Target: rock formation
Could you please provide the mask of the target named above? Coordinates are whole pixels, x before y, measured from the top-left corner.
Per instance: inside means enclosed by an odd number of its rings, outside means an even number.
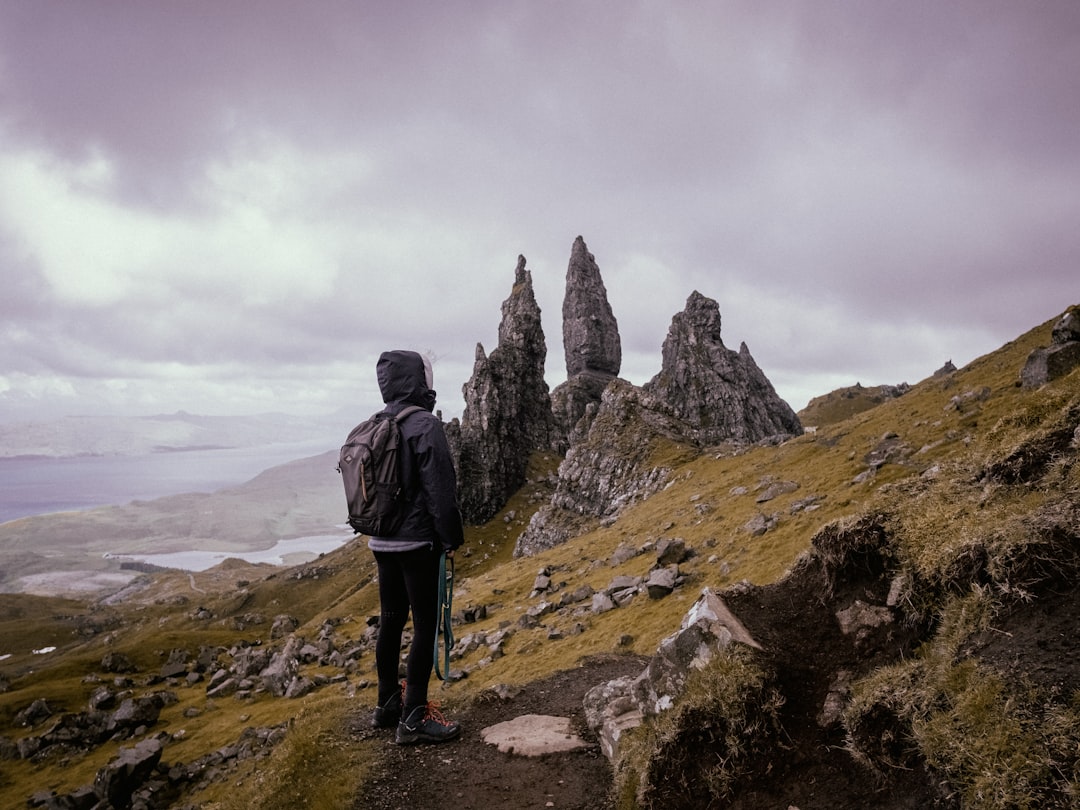
[[[559,543],[654,492],[667,481],[667,467],[654,461],[658,449],[676,448],[676,457],[722,442],[750,443],[772,436],[803,432],[797,416],[775,391],[743,345],[738,353],[728,350],[721,341],[719,305],[695,291],[675,317],[662,347],[662,371],[641,389],[619,379],[621,345],[618,330],[595,259],[579,235],[573,245],[566,280],[563,333],[568,379],[550,395],[543,377],[547,349],[525,257],[519,257],[513,291],[503,304],[498,345],[489,357],[478,343],[473,375],[463,388],[465,411],[446,428],[457,465],[460,502],[465,520],[476,525],[488,521],[523,484],[531,452],[551,448],[566,454],[552,501],[536,513],[515,546],[515,555],[529,555]]]
[[[754,361],[744,342],[737,353],[724,347],[720,334],[721,318],[717,302],[694,291],[688,298],[684,311],[674,316],[662,349],[662,371],[644,386],[645,390],[668,405],[689,428],[688,437],[701,447],[732,440],[744,443],[752,443],[777,434],[802,434],[802,427],[793,410],[776,393],[772,385]]]
[[[563,337],[567,374],[571,377],[584,372],[593,372],[613,377],[619,373],[621,362],[621,345],[617,323],[607,299],[606,290],[594,257],[588,250],[582,237],[578,236],[573,245],[566,278],[566,288],[563,306]]]
[[[664,454],[670,459],[690,460],[695,451],[681,443],[682,426],[658,400],[624,380],[616,379],[605,388],[599,404],[591,404],[571,438],[570,447],[559,469],[556,490],[550,502],[536,512],[515,545],[514,556],[530,556],[593,528],[600,520],[616,516],[623,508],[656,492],[667,482],[670,468],[652,460],[659,447],[675,451]]]
[[[725,442],[745,444],[776,436],[803,432],[797,416],[777,394],[743,345],[739,353],[726,349],[719,337],[720,318],[717,303],[695,292],[690,297],[685,311],[675,316],[663,348],[663,370],[641,389],[617,377],[606,385],[599,404],[589,403],[568,437],[569,448],[559,470],[557,487],[551,502],[536,512],[515,545],[515,556],[530,556],[595,527],[600,521],[614,518],[626,506],[649,496],[667,483],[670,467],[655,460],[686,458],[704,447]]]
[[[487,357],[481,344],[477,345],[472,377],[463,387],[465,407],[460,423],[455,419],[447,428],[447,434],[456,457],[460,499],[464,520],[477,524],[488,521],[523,484],[530,455],[533,450],[549,448],[552,444],[552,416],[550,396],[544,377],[546,347],[539,309],[534,296],[531,274],[525,268],[526,258],[519,255],[512,292],[502,305],[502,318],[498,332],[498,346]]]
[[[573,245],[567,271],[563,309],[563,338],[567,380],[553,391],[551,397],[556,429],[555,450],[566,453],[569,434],[591,403],[598,402],[606,385],[619,374],[621,363],[621,344],[617,322],[607,298],[607,292],[594,257],[589,251],[582,237],[578,236]]]
[[[1042,347],[1033,351],[1029,356],[1021,373],[1021,382],[1024,388],[1036,388],[1048,382],[1066,375],[1080,364],[1080,307],[1071,307],[1054,326],[1052,332],[1052,343],[1050,347]]]

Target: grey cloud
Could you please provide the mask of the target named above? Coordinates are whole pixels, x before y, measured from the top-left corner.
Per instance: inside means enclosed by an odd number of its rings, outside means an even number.
[[[275,205],[258,186],[228,189],[280,227],[338,240],[325,251],[339,273],[328,290],[262,300],[214,289],[214,278],[244,277],[235,256],[185,275],[185,261],[219,262],[218,256],[176,256],[174,273],[106,309],[69,308],[53,301],[30,256],[5,265],[16,280],[1,306],[32,342],[41,323],[57,332],[22,362],[78,375],[123,373],[169,362],[211,368],[247,366],[250,376],[330,372],[336,358],[376,353],[387,345],[438,346],[446,369],[437,388],[453,396],[468,375],[477,341],[490,351],[518,252],[527,255],[544,319],[551,382],[562,374],[559,305],[570,244],[580,232],[597,256],[624,339],[624,369],[646,379],[659,369],[660,347],[671,319],[694,288],[719,301],[728,345],[745,341],[768,375],[893,375],[901,362],[931,370],[945,358],[989,350],[1067,305],[1080,252],[1074,224],[1080,214],[1080,7],[1071,2],[823,2],[608,3],[290,3],[259,4],[10,3],[0,14],[0,150],[77,163],[100,153],[116,168],[115,203],[196,228],[227,210],[214,172],[286,149],[296,162]],[[283,262],[276,271],[302,280],[313,268]],[[365,298],[392,301],[358,316]],[[378,235],[399,245],[372,247]]]

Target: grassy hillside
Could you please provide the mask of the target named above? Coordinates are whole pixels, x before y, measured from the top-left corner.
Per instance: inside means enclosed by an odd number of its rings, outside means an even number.
[[[512,544],[532,513],[550,494],[545,478],[559,460],[536,456],[528,483],[490,524],[468,529],[468,550],[458,561],[455,607],[482,608],[480,620],[457,628],[458,637],[513,627],[501,656],[488,661],[483,647],[454,662],[469,674],[437,695],[452,706],[465,706],[496,684],[522,684],[573,666],[586,656],[620,650],[649,656],[675,628],[704,585],[720,591],[742,581],[760,586],[781,581],[809,557],[826,553],[811,541],[829,526],[849,526],[865,515],[877,515],[907,586],[902,600],[911,624],[926,628],[927,642],[916,660],[884,669],[854,685],[848,722],[853,730],[887,702],[926,760],[974,807],[1026,806],[1021,781],[1033,778],[1021,765],[1012,784],[996,754],[1080,744],[1076,722],[1080,693],[1048,698],[1033,685],[1039,720],[1056,724],[1057,742],[1034,737],[1032,715],[1011,684],[971,662],[959,662],[959,651],[1024,599],[1038,600],[1058,569],[1070,573],[1077,537],[1080,481],[1072,432],[1080,421],[1080,370],[1038,391],[1022,390],[1016,380],[1030,350],[1049,343],[1052,320],[950,375],[927,378],[902,396],[818,425],[816,431],[776,446],[715,450],[678,467],[670,487],[625,511],[618,520],[534,558],[513,559]],[[359,542],[292,570],[231,563],[201,574],[160,573],[124,602],[108,605],[10,595],[0,601],[0,669],[0,734],[14,741],[41,731],[14,726],[16,714],[38,697],[72,712],[83,709],[95,688],[112,677],[101,670],[105,653],[124,652],[137,666],[131,689],[146,690],[172,650],[280,643],[269,638],[270,622],[281,613],[299,620],[299,634],[313,640],[329,624],[339,645],[362,636],[378,607],[371,556]],[[205,683],[168,685],[176,695],[147,734],[168,734],[164,760],[185,763],[236,741],[243,728],[288,724],[286,739],[267,756],[238,762],[225,779],[210,780],[184,801],[207,807],[295,808],[300,795],[322,808],[346,807],[379,753],[371,744],[348,741],[347,725],[373,704],[374,660],[369,652],[349,674],[301,698],[207,699]],[[688,581],[666,599],[639,598],[607,614],[552,614],[537,628],[520,627],[520,617],[542,600],[531,593],[538,569],[548,570],[559,594],[587,585],[601,591],[618,575],[644,575],[656,559],[648,551],[665,538],[682,538],[695,554],[679,568]],[[110,742],[92,751],[63,750],[37,760],[6,760],[0,773],[0,806],[19,806],[36,790],[68,791],[91,781],[122,743]],[[956,727],[986,750],[965,760],[956,746]],[[1076,771],[1041,781],[1056,786],[1080,784]],[[950,711],[918,713],[920,701],[953,705]],[[871,767],[884,767],[852,742],[853,751]],[[994,725],[1006,729],[990,740]]]

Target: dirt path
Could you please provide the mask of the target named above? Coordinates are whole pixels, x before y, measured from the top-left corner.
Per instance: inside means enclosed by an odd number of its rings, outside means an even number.
[[[352,732],[359,738],[384,740],[385,748],[378,775],[354,804],[355,810],[414,810],[443,807],[459,810],[530,810],[534,808],[557,808],[561,810],[604,810],[610,807],[611,766],[585,724],[582,703],[586,691],[597,684],[625,675],[639,673],[647,661],[633,656],[594,658],[580,667],[525,686],[505,700],[494,696],[450,717],[462,723],[461,739],[439,745],[404,747],[393,744],[393,732],[368,729],[369,713],[356,716]],[[482,728],[526,714],[543,714],[570,717],[573,730],[591,745],[575,751],[536,757],[516,756],[501,752],[481,739]]]

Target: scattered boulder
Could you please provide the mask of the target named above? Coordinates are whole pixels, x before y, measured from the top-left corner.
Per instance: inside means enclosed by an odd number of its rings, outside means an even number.
[[[978,412],[981,407],[981,403],[990,397],[991,391],[989,387],[983,386],[977,389],[973,389],[952,397],[944,408],[945,411],[955,411],[961,414],[967,415]]]
[[[165,699],[161,693],[155,693],[148,696],[129,698],[123,700],[107,721],[106,730],[110,733],[122,732],[126,736],[139,727],[148,727],[156,723],[161,711],[165,704]]]
[[[298,674],[289,684],[284,693],[284,697],[288,699],[294,699],[302,697],[310,693],[316,688],[316,684],[312,679]]]
[[[94,791],[113,807],[120,808],[131,806],[132,795],[147,779],[153,772],[161,758],[162,750],[161,742],[154,738],[139,741],[133,748],[120,749],[118,756],[96,775]]]
[[[135,672],[136,668],[131,660],[128,656],[120,652],[112,651],[105,654],[102,659],[100,666],[104,672],[120,674]]]
[[[759,512],[743,525],[743,529],[753,536],[760,536],[775,528],[778,522],[777,516],[772,514],[767,515]]]
[[[665,567],[653,569],[649,574],[644,584],[645,589],[651,599],[660,599],[669,595],[675,589],[679,574],[678,565],[670,565]]]
[[[44,699],[39,698],[33,701],[27,707],[16,714],[14,720],[15,724],[19,726],[28,726],[32,727],[51,717],[56,710]]]
[[[275,617],[272,623],[270,633],[270,639],[275,640],[287,637],[298,629],[300,625],[299,619],[293,616],[283,614]]]
[[[185,677],[187,674],[187,669],[190,658],[190,654],[187,650],[179,649],[174,649],[170,653],[166,662],[162,667],[160,671],[160,677],[164,679]]]
[[[957,371],[957,368],[951,359],[947,360],[943,366],[935,371],[932,376],[938,378],[946,377]]]
[[[892,609],[886,606],[871,605],[857,599],[850,606],[837,612],[836,616],[841,632],[846,636],[854,636],[857,644],[865,643],[877,629],[883,626],[890,625],[896,620]]]
[[[679,538],[671,539],[666,538],[659,541],[656,548],[657,554],[657,565],[662,566],[677,565],[686,561],[690,555],[690,551],[684,540]]]
[[[799,487],[798,483],[791,481],[776,481],[769,480],[763,481],[759,488],[759,493],[756,498],[756,503],[765,503],[783,495],[796,491]]]
[[[264,688],[273,695],[279,697],[284,696],[293,680],[297,676],[299,669],[299,655],[304,643],[300,637],[292,636],[288,640],[283,648],[272,656],[268,665],[258,674]]]
[[[245,646],[233,651],[230,671],[239,678],[249,677],[260,673],[269,663],[271,652],[268,648]]]
[[[605,592],[599,592],[593,595],[591,606],[592,613],[599,615],[615,609],[616,605],[611,596]]]
[[[1049,382],[1064,376],[1080,365],[1080,307],[1069,307],[1052,329],[1052,344],[1048,347],[1041,347],[1031,352],[1020,374],[1020,380],[1023,388],[1037,388]]]

